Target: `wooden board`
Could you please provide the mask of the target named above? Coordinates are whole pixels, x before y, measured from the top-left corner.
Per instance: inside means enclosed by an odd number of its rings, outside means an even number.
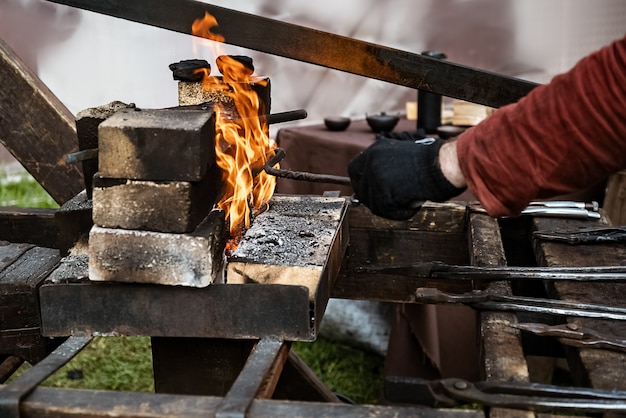
[[[574,349],[570,348],[566,351],[573,378],[581,385],[589,385],[593,388],[626,390],[626,354],[601,349]],[[601,244],[573,245],[543,241],[536,241],[535,246],[539,265],[552,266],[586,266],[623,265],[626,258],[626,247],[622,244]],[[559,299],[575,302],[592,303],[622,307],[626,307],[626,284],[610,283],[571,283],[563,282],[549,284],[548,289],[550,295]],[[602,226],[607,220],[591,221],[545,218],[536,218],[533,223],[537,231],[574,230],[583,227]],[[626,328],[622,322],[581,318],[567,318],[568,322],[592,329],[601,333],[626,338]]]
[[[466,205],[451,203],[433,203],[427,202],[414,217],[407,221],[393,221],[375,216],[363,205],[351,205],[349,213],[350,243],[340,276],[333,290],[332,296],[336,298],[377,300],[393,302],[411,302],[415,300],[414,293],[416,288],[435,286],[442,290],[462,292],[471,290],[471,284],[411,278],[388,274],[373,274],[361,271],[361,267],[388,267],[422,262],[439,261],[451,264],[469,264],[466,231]]]
[[[50,248],[57,248],[59,233],[55,219],[55,209],[32,208],[0,207],[0,240],[3,240],[15,243],[27,243]]]
[[[73,115],[54,95],[43,83],[17,56],[4,42],[0,39],[0,79],[2,83],[0,90],[0,141],[26,169],[43,187],[57,203],[62,204],[84,189],[83,177],[80,166],[65,164],[66,154],[79,150]]]

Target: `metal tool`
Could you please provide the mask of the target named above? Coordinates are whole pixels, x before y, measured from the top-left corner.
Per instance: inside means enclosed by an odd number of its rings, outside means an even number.
[[[589,328],[583,327],[573,323],[554,325],[550,325],[539,323],[510,323],[511,327],[540,336],[551,337],[557,338],[560,343],[567,345],[582,348],[598,348],[607,349],[615,351],[626,352],[626,339],[610,335],[606,335]]]
[[[504,296],[478,290],[461,294],[449,294],[434,288],[418,288],[415,293],[416,303],[435,304],[464,304],[477,310],[498,311],[531,312],[544,314],[605,319],[626,321],[626,308],[593,304],[571,302],[552,299],[536,298],[517,296]]]
[[[575,267],[483,267],[476,266],[451,265],[440,262],[426,262],[403,265],[398,265],[386,267],[361,267],[356,270],[362,273],[385,274],[399,275],[416,278],[421,278],[469,281],[504,281],[527,280],[571,281],[580,282],[626,282],[626,266],[597,266]]]
[[[390,401],[401,403],[411,403],[437,407],[456,407],[467,404],[478,403],[486,406],[537,411],[548,411],[561,410],[592,413],[596,412],[621,412],[626,411],[626,391],[557,386],[531,383],[501,382],[478,382],[474,383],[461,379],[454,378],[430,381],[421,379],[404,377],[389,377],[384,381],[385,398]]]
[[[539,231],[533,232],[533,238],[539,239],[547,241],[561,242],[574,245],[578,244],[601,243],[622,243],[626,242],[626,226],[616,226],[614,227],[595,227],[572,230]]]
[[[596,202],[585,203],[587,202],[563,201],[536,201],[529,204],[525,209],[521,211],[521,215],[550,217],[584,219],[600,219],[601,215],[599,212],[599,204]],[[477,204],[472,204],[468,206],[472,212],[483,213],[487,213],[486,210]]]
[[[263,168],[265,172],[273,176],[295,180],[314,182],[337,184],[347,186],[351,186],[351,181],[349,177],[324,174],[319,174],[276,168],[273,167],[280,162],[286,155],[284,149],[278,147],[273,149],[274,155],[268,159]]]
[[[210,39],[219,34],[226,43],[297,60],[446,96],[494,107],[498,107],[515,102],[536,87],[536,83],[477,69],[422,55],[391,48],[259,16],[232,10],[192,0],[160,0],[157,8],[153,0],[112,0],[104,1],[82,0],[49,0],[53,2],[192,35],[192,24],[207,13],[216,19],[218,26],[210,28],[211,32],[198,35]]]

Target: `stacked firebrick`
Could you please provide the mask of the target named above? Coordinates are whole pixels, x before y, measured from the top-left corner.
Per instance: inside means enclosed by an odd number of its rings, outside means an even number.
[[[209,110],[169,109],[151,110],[132,108],[126,108],[118,111],[98,126],[98,171],[93,180],[93,226],[89,235],[89,276],[91,280],[149,283],[203,287],[223,280],[223,252],[226,232],[223,212],[212,209],[220,189],[220,171],[215,162],[214,138],[215,134],[215,114]]]

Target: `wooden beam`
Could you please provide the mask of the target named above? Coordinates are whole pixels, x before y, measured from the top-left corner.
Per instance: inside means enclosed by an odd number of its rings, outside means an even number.
[[[0,207],[0,240],[16,243],[27,243],[50,248],[58,248],[58,243],[59,233],[55,218],[56,209],[34,208]]]
[[[27,418],[31,417],[52,416],[59,418],[69,417],[98,418],[111,415],[113,410],[119,418],[128,417],[162,418],[174,416],[195,417],[213,416],[218,408],[222,398],[216,397],[184,396],[177,395],[104,391],[58,389],[39,387],[26,399],[22,402],[20,412],[22,417]],[[260,418],[284,416],[308,418],[335,416],[349,418],[366,417],[389,418],[400,418],[419,417],[426,418],[445,417],[473,418],[484,417],[483,411],[455,409],[429,409],[417,407],[362,406],[332,403],[295,402],[268,400],[254,400],[247,416]]]
[[[529,382],[528,369],[522,348],[520,332],[508,324],[518,322],[515,313],[486,311],[480,313],[480,329],[482,340],[482,346],[485,380],[489,381],[512,382]],[[497,220],[484,214],[472,213],[469,217],[469,232],[471,264],[482,267],[497,267],[507,265]],[[534,417],[533,412],[495,408],[489,411],[489,417]],[[512,295],[509,282],[496,282],[487,285],[487,291],[502,295]]]
[[[43,187],[57,203],[62,204],[80,192],[85,187],[80,166],[65,164],[66,154],[79,150],[73,115],[44,84],[0,38],[0,79],[2,83],[0,92],[0,141],[7,149]]]

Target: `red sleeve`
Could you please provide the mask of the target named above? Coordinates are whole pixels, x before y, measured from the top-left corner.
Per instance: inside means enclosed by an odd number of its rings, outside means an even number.
[[[570,71],[556,77],[548,84],[539,86],[517,103],[501,108],[482,123],[459,136],[457,145],[460,167],[471,191],[480,201],[491,216],[517,215],[533,199],[544,198],[581,189],[605,178],[610,174],[626,168],[626,37],[584,58]]]

